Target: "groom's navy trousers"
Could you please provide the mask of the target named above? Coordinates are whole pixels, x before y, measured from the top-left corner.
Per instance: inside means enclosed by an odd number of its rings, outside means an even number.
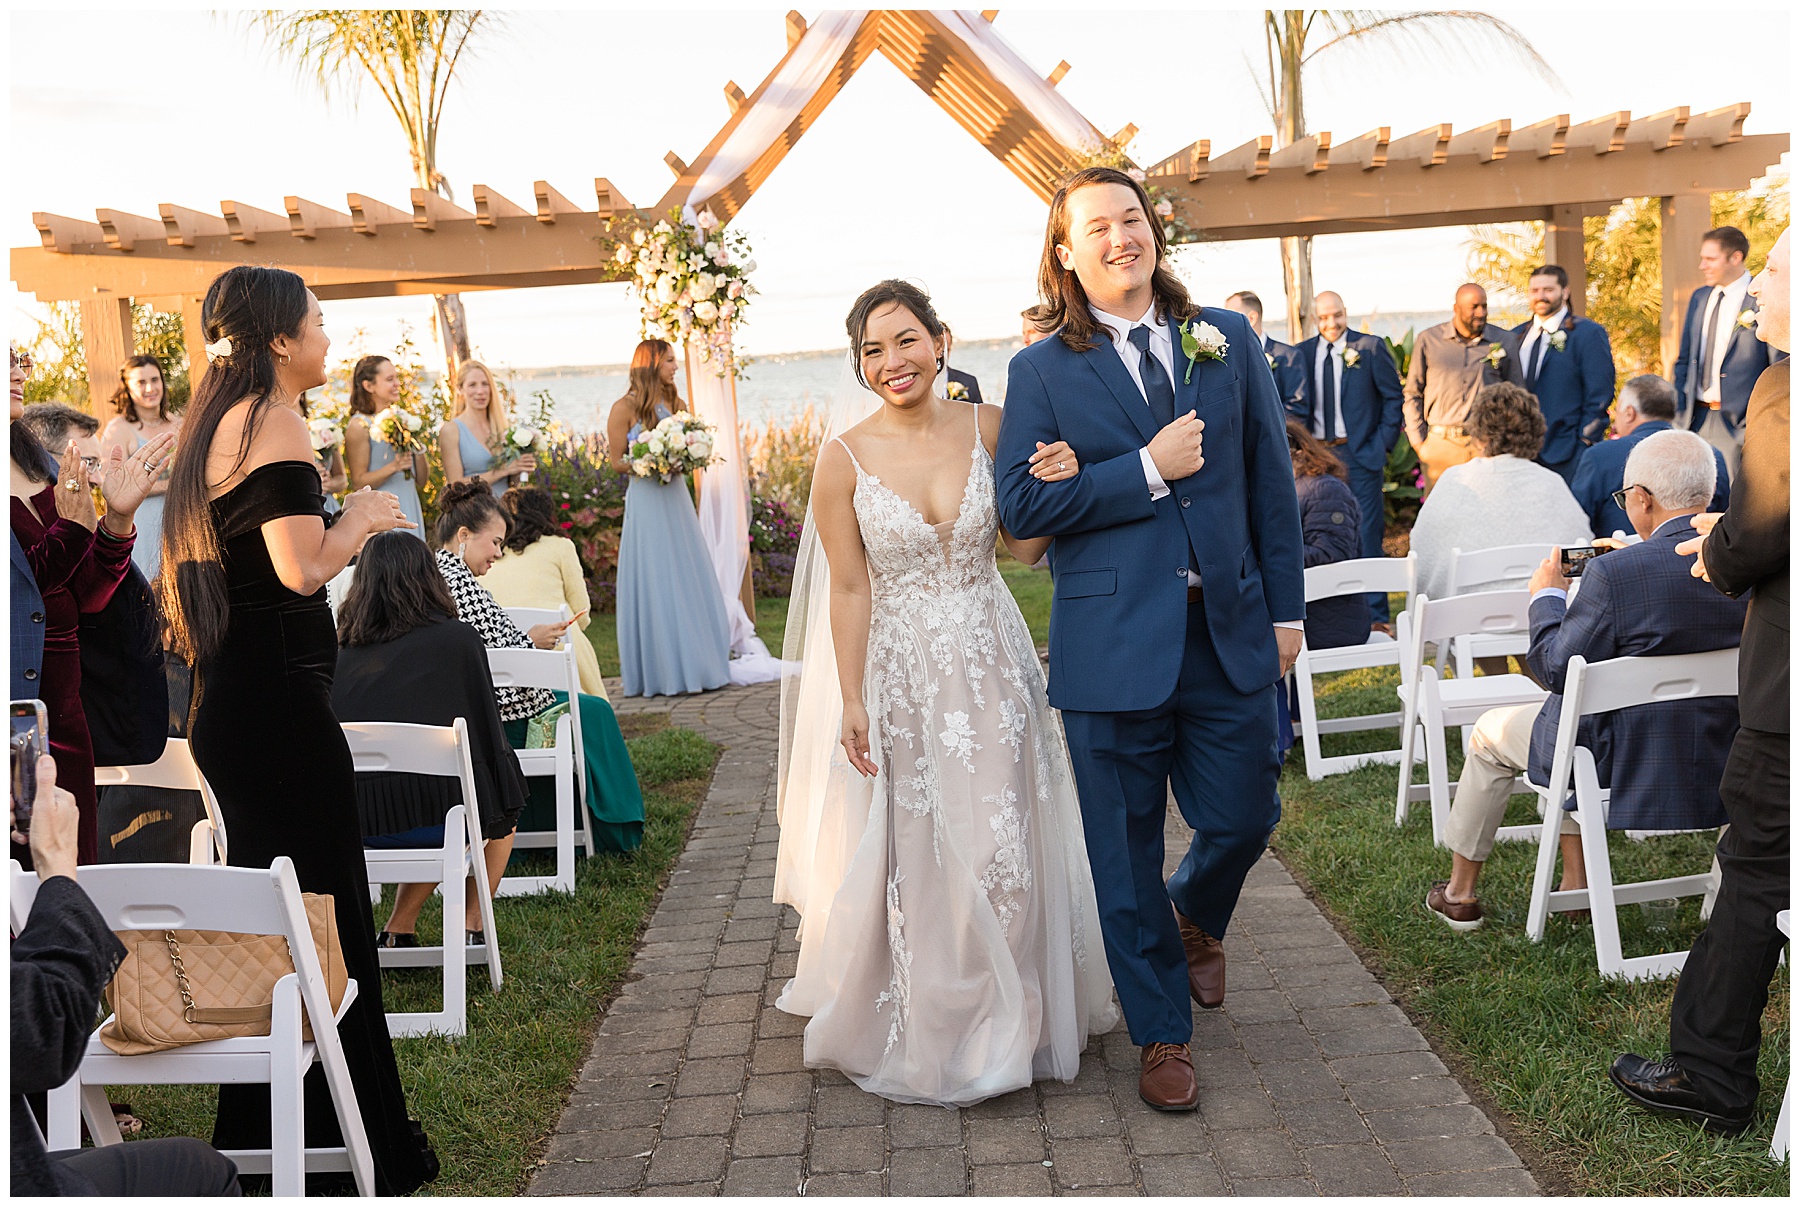
[[[1304,619],[1303,548],[1282,404],[1264,355],[1246,320],[1234,312],[1204,307],[1195,318],[1226,337],[1225,356],[1187,362],[1175,337],[1174,414],[1193,412],[1204,423],[1202,468],[1153,499],[1141,458],[1158,430],[1146,398],[1109,338],[1076,349],[1054,335],[1016,354],[1011,363],[996,465],[1001,521],[1014,537],[1053,537],[1049,697],[1063,713],[1110,968],[1134,1043],[1187,1042],[1193,1029],[1185,960],[1175,910],[1215,936],[1223,937],[1245,875],[1262,850],[1278,816],[1276,743],[1279,660],[1273,622]],[[1163,879],[1164,829],[1169,789],[1196,836],[1167,886]],[[1062,439],[1081,463],[1075,478],[1049,483],[1032,478],[1027,461],[1036,447]],[[1201,580],[1200,600],[1189,602],[1191,577]]]

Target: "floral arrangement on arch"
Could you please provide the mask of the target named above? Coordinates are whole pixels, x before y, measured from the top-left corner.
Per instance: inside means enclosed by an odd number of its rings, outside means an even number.
[[[673,208],[669,217],[646,229],[642,224],[632,228],[628,236],[614,239],[608,254],[616,267],[634,273],[633,286],[641,300],[641,338],[663,339],[675,344],[696,346],[699,361],[716,365],[719,376],[740,375],[742,366],[731,347],[731,326],[742,322],[750,300],[758,292],[748,278],[756,269],[747,238],[739,232],[722,230],[718,219],[706,209],[691,217]]]

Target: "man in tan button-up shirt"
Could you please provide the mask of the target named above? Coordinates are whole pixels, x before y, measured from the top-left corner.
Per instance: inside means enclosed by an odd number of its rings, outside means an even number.
[[[1510,331],[1487,325],[1487,296],[1481,286],[1469,282],[1457,290],[1452,320],[1426,330],[1417,337],[1404,389],[1403,407],[1406,433],[1417,451],[1425,473],[1427,493],[1447,467],[1469,461],[1474,454],[1462,426],[1476,394],[1484,385],[1507,381],[1523,386],[1517,338]]]

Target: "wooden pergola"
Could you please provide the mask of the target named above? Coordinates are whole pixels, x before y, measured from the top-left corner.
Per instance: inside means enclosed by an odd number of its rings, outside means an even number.
[[[678,204],[711,211],[724,222],[736,215],[872,53],[884,55],[1042,200],[1072,164],[1112,143],[1130,141],[1131,126],[1109,141],[1054,90],[1069,64],[1038,76],[990,28],[994,13],[875,10],[824,14],[812,27],[797,13],[787,14],[788,51],[753,92],[725,84],[730,117],[692,163],[665,156],[676,180],[657,204],[639,210],[602,176],[582,203],[541,180],[517,203],[486,184],[473,186],[468,210],[418,188],[404,206],[349,193],[341,210],[292,194],[271,210],[228,199],[207,211],[163,202],[155,218],[102,207],[92,220],[36,213],[39,245],[11,250],[12,279],[40,301],[79,301],[93,404],[110,395],[116,367],[132,349],[131,302],[182,314],[190,364],[203,364],[199,303],[210,280],[233,264],[274,264],[299,272],[322,300],[618,281],[625,278],[602,255],[602,237],[614,217],[657,217]],[[1662,198],[1664,353],[1672,361],[1676,320],[1698,280],[1694,266],[1699,235],[1710,225],[1709,193],[1749,186],[1788,150],[1787,134],[1743,135],[1748,103],[1696,115],[1683,108],[1637,120],[1623,112],[1574,125],[1565,115],[1517,128],[1506,119],[1457,134],[1447,122],[1395,139],[1386,127],[1340,143],[1324,132],[1277,151],[1267,134],[1216,156],[1204,139],[1146,168],[1150,180],[1166,189],[1181,218],[1211,241],[1534,219],[1546,222],[1546,258],[1569,269],[1579,308],[1585,280],[1580,220],[1634,196]],[[795,73],[823,47],[829,57],[796,97]],[[787,120],[753,124],[761,108]],[[721,179],[720,163],[744,165]]]

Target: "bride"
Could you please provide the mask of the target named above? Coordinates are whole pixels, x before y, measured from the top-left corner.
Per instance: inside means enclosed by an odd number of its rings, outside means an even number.
[[[1068,756],[1028,629],[995,564],[997,521],[992,454],[1001,419],[996,408],[948,401],[935,392],[945,331],[922,289],[891,279],[863,293],[847,318],[856,388],[842,389],[817,464],[783,656],[802,668],[784,681],[779,800],[781,836],[774,896],[802,913],[799,965],[776,1005],[805,1016],[805,1064],[839,1069],[865,1090],[896,1101],[963,1106],[1024,1087],[1037,1077],[1074,1078],[1087,1038],[1117,1021]],[[1031,472],[1045,482],[1072,479],[1080,468],[1061,442],[1038,450]],[[1049,544],[1002,535],[1014,556],[1029,566]]]

